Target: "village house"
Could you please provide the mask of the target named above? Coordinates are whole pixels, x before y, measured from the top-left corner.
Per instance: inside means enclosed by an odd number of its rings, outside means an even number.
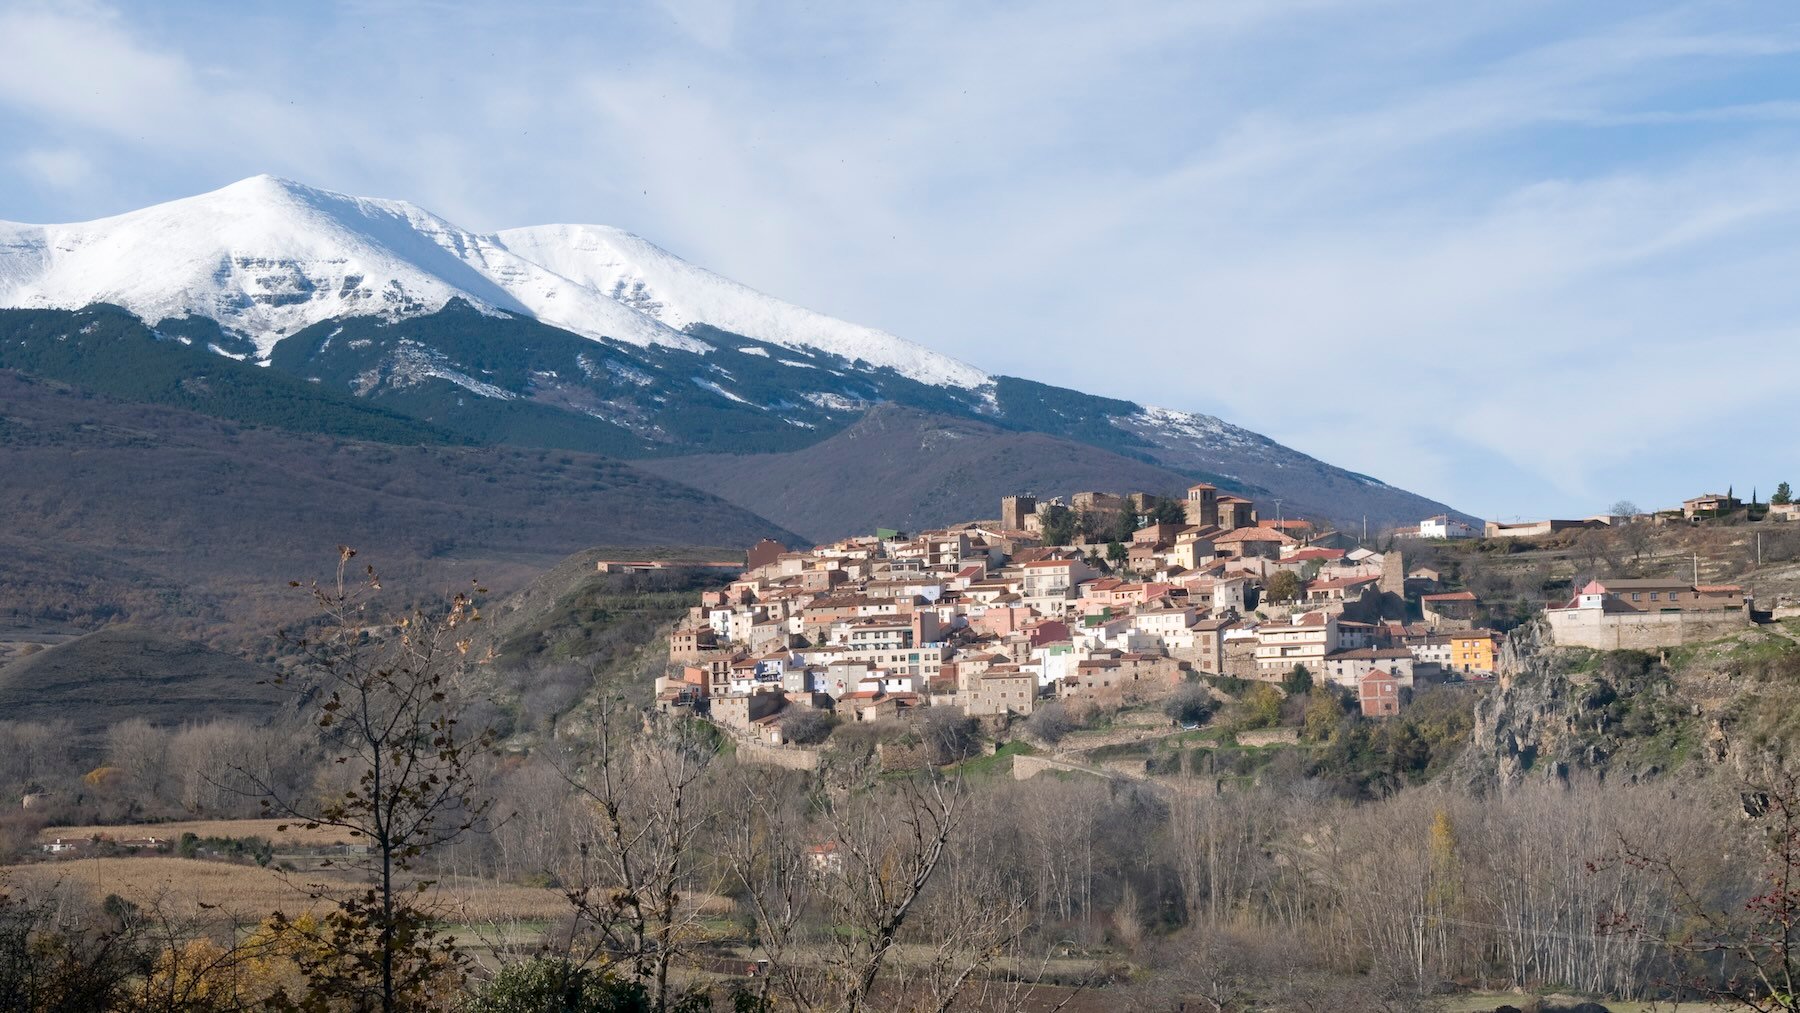
[[[1022,584],[1020,592],[1022,598],[1043,614],[1061,615],[1065,608],[1064,603],[1075,598],[1078,586],[1082,581],[1095,578],[1100,575],[1081,558],[1040,560],[1024,564],[1020,567]]]
[[[1256,511],[1252,500],[1227,494],[1218,496],[1218,516],[1217,525],[1227,531],[1255,526],[1257,522]]]
[[[1445,634],[1429,633],[1405,636],[1402,644],[1415,660],[1414,670],[1416,675],[1440,673],[1451,669],[1453,658],[1450,636]]]
[[[806,846],[805,857],[809,874],[816,878],[824,878],[841,874],[843,870],[843,861],[841,848],[837,841],[830,840]]]
[[[1213,537],[1212,542],[1216,553],[1240,558],[1259,557],[1272,560],[1279,559],[1284,547],[1296,544],[1296,539],[1276,529],[1250,526],[1231,529]]]
[[[1325,656],[1338,649],[1338,618],[1318,611],[1297,615],[1288,623],[1265,623],[1257,629],[1258,643],[1255,653],[1257,678],[1278,681],[1297,665],[1304,665],[1311,673],[1322,673]]]
[[[1683,501],[1681,510],[1684,518],[1690,520],[1720,516],[1737,510],[1742,507],[1741,501],[1729,494],[1708,493]]]
[[[1677,580],[1657,579],[1589,581],[1570,601],[1547,608],[1544,615],[1556,644],[1603,650],[1663,648],[1714,639],[1728,635],[1752,619],[1753,602],[1739,585],[1693,585]]]
[[[1358,685],[1360,710],[1363,716],[1369,718],[1382,718],[1396,716],[1401,710],[1400,682],[1389,672],[1374,670],[1363,676]]]
[[[1492,675],[1497,669],[1500,645],[1502,640],[1501,634],[1490,630],[1468,630],[1451,634],[1449,638],[1451,646],[1450,670],[1465,675]]]
[[[757,720],[775,714],[782,709],[786,702],[784,696],[779,692],[734,694],[714,697],[711,702],[710,716],[713,721],[740,732],[749,733]]]
[[[1198,619],[1187,630],[1164,636],[1164,645],[1172,657],[1188,661],[1200,672],[1218,675],[1226,674],[1225,655],[1225,634],[1236,626],[1237,620],[1232,616]]]
[[[875,689],[848,694],[838,703],[841,710],[847,710],[853,721],[861,723],[870,723],[894,720],[908,716],[922,704],[920,697],[912,693],[900,693],[890,694]]]
[[[1075,675],[1056,684],[1060,696],[1133,696],[1154,695],[1171,691],[1183,673],[1180,663],[1169,657],[1145,653],[1112,651],[1095,654],[1078,663]]]
[[[1401,686],[1410,687],[1414,684],[1416,658],[1410,650],[1403,648],[1383,648],[1365,647],[1352,650],[1338,651],[1326,656],[1323,662],[1322,675],[1331,683],[1353,690],[1362,684],[1363,678],[1372,672],[1379,671],[1396,680]]]
[[[1423,618],[1427,625],[1436,628],[1467,628],[1473,625],[1478,616],[1480,603],[1476,595],[1467,591],[1421,594],[1420,602]]]
[[[971,716],[997,716],[1009,714],[1030,715],[1033,711],[1039,688],[1039,679],[1035,673],[1022,670],[1016,663],[991,666],[970,681],[965,712]]]
[[[1445,515],[1439,514],[1421,521],[1418,528],[1418,537],[1427,540],[1450,540],[1474,538],[1478,533],[1470,524]]]
[[[1746,597],[1741,585],[1696,585],[1675,579],[1610,579],[1590,581],[1579,593],[1584,597],[1599,597],[1602,606],[1606,611],[1659,613],[1678,612],[1743,612],[1746,606]]]
[[[1302,593],[1303,599],[1309,606],[1339,604],[1359,600],[1365,590],[1376,588],[1381,578],[1378,574],[1369,576],[1341,577],[1315,580],[1306,584]]]

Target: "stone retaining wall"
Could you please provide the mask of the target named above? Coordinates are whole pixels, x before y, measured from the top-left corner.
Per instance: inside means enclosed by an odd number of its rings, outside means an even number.
[[[761,742],[738,739],[736,743],[736,757],[741,762],[774,766],[797,770],[815,770],[819,766],[820,752],[816,749],[770,745]]]
[[[1546,617],[1554,645],[1562,647],[1580,647],[1598,650],[1648,649],[1672,647],[1718,639],[1745,630],[1750,624],[1746,613],[1604,613],[1598,609],[1556,609],[1547,611]]]

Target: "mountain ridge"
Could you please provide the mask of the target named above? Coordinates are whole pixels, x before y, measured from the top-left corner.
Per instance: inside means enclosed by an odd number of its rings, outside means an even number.
[[[262,175],[206,194],[86,223],[58,226],[0,224],[0,307],[82,310],[97,303],[117,304],[145,321],[156,335],[284,372],[461,442],[579,450],[624,457],[786,453],[829,440],[882,403],[1049,436],[1271,499],[1343,523],[1396,524],[1455,509],[1362,475],[1339,469],[1213,416],[1155,407],[986,372],[892,335],[794,306],[697,267],[631,233],[603,226],[551,225],[477,234],[404,201],[357,198]]]

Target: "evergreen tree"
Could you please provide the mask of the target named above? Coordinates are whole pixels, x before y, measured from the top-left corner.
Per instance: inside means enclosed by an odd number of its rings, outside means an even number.
[[[1284,677],[1282,685],[1290,697],[1303,695],[1311,691],[1314,683],[1310,672],[1304,664],[1296,664],[1290,672]]]

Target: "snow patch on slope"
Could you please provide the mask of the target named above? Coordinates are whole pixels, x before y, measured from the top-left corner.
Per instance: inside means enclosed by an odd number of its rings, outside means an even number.
[[[1213,416],[1145,405],[1138,413],[1113,419],[1115,424],[1155,441],[1157,437],[1188,442],[1208,447],[1227,447],[1248,448],[1267,442],[1255,434]]]
[[[357,394],[365,394],[384,383],[393,389],[415,386],[429,379],[445,380],[482,397],[501,400],[516,400],[519,396],[496,385],[479,380],[452,367],[444,356],[414,341],[402,339],[391,356],[385,375],[379,370],[370,370],[358,377]]]
[[[726,389],[715,382],[699,377],[692,377],[692,382],[697,386],[726,398],[734,402],[748,405],[753,403],[746,399]]]

